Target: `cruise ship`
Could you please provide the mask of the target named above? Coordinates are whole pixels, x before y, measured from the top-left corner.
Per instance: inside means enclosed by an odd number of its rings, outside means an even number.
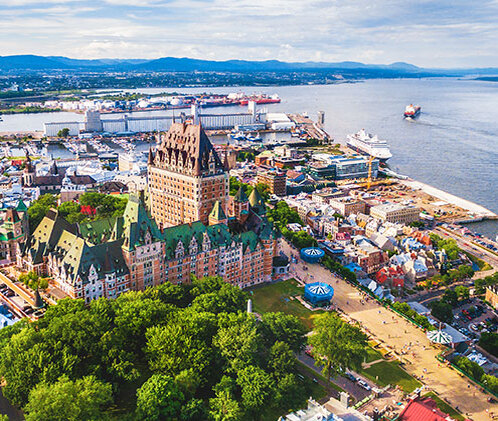
[[[368,155],[378,159],[382,162],[385,162],[392,157],[389,147],[386,141],[378,138],[377,135],[373,136],[367,133],[362,128],[358,133],[347,136],[347,146],[361,154]]]

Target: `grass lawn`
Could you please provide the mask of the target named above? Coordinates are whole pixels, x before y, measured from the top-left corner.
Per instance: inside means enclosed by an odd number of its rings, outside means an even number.
[[[363,369],[361,373],[382,387],[389,385],[387,384],[395,385],[399,385],[406,393],[410,393],[417,388],[421,386],[421,383],[411,376],[401,368],[398,362],[393,362],[383,361],[373,365],[367,369]]]
[[[474,255],[466,251],[463,252],[469,257],[469,258],[472,262],[476,263],[479,268],[479,271],[486,271],[492,269],[492,268],[488,263]]]
[[[463,416],[449,405],[437,396],[434,392],[430,392],[423,396],[425,397],[429,397],[435,401],[437,405],[438,408],[443,412],[447,414],[452,418],[457,420],[458,421],[464,421],[465,417]]]
[[[365,363],[371,363],[371,362],[383,359],[383,355],[378,351],[370,347],[368,347],[367,350],[367,356],[365,359]]]
[[[299,318],[310,330],[313,325],[313,318],[322,313],[322,310],[312,311],[303,306],[298,300],[289,298],[296,296],[304,295],[304,288],[299,286],[297,282],[293,279],[289,279],[260,287],[257,287],[251,290],[254,311],[258,313],[273,312],[283,312],[288,314],[292,314]]]

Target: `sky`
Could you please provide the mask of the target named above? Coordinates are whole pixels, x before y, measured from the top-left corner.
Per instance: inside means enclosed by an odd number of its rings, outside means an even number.
[[[284,61],[355,61],[384,64],[402,61],[425,67],[498,67],[498,0],[238,0],[0,0],[0,55],[30,54],[45,55],[59,55],[75,58],[139,58],[150,59],[169,56],[216,60],[238,59],[255,60],[277,59]]]

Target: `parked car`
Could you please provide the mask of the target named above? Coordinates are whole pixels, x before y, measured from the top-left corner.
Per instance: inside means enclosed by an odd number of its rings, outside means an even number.
[[[356,377],[352,374],[348,372],[349,373],[346,373],[344,377],[345,377],[350,380],[350,381],[355,382],[357,381]]]
[[[368,391],[372,390],[371,389],[371,387],[363,380],[359,380],[357,383],[359,386]]]

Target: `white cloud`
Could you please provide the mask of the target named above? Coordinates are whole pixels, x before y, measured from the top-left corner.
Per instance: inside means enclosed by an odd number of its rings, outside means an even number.
[[[468,60],[473,65],[498,65],[498,9],[496,0],[481,2],[479,9],[465,0],[423,0],[409,3],[399,0],[358,0],[347,2],[340,0],[240,0],[232,2],[225,0],[108,0],[98,2],[86,0],[10,0],[7,7],[0,6],[0,51],[4,54],[33,53],[47,55],[66,55],[79,58],[119,57],[124,58],[155,58],[166,55],[218,59],[242,58],[247,59],[278,59],[292,61],[320,60],[325,61],[355,60],[381,63],[405,61],[424,66],[463,66]]]

